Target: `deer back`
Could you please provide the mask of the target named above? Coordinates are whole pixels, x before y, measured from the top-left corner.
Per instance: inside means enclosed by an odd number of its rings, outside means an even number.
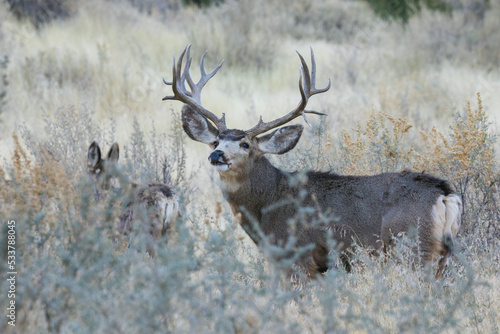
[[[179,217],[179,205],[170,187],[164,184],[158,183],[151,183],[145,186],[133,185],[126,199],[125,209],[120,217],[120,231],[125,234],[129,234],[132,230],[134,220],[139,218],[147,223],[140,225],[143,229],[156,239],[166,234],[171,227],[172,223]]]

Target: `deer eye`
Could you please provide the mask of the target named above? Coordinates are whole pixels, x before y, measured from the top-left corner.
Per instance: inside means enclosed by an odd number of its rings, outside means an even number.
[[[248,149],[249,148],[249,144],[245,142],[243,143],[241,143],[240,146],[241,147],[245,149]]]
[[[214,147],[215,148],[219,145],[219,141],[214,141],[212,144]]]

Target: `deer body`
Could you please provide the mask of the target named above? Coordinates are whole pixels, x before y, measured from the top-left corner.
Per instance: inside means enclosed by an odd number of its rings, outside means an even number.
[[[125,202],[125,208],[120,216],[120,224],[119,229],[122,234],[127,235],[132,232],[134,220],[138,219],[137,215],[138,211],[147,214],[147,221],[143,228],[155,239],[165,236],[175,220],[179,215],[179,205],[170,187],[161,183],[150,183],[143,186],[133,184],[131,189],[128,193]]]
[[[407,232],[412,226],[419,229],[420,246],[425,262],[430,262],[442,257],[444,261],[452,244],[452,240],[459,228],[460,200],[453,192],[451,185],[447,182],[422,173],[403,172],[399,173],[386,173],[369,176],[347,176],[331,173],[311,171],[305,174],[306,178],[305,184],[297,186],[290,186],[290,178],[294,175],[274,167],[264,156],[250,162],[246,159],[239,163],[241,157],[231,156],[220,149],[229,150],[237,141],[250,142],[250,138],[225,134],[212,139],[219,142],[217,152],[224,152],[222,156],[231,161],[231,169],[236,165],[243,165],[246,169],[238,168],[230,175],[225,171],[220,173],[221,189],[234,214],[241,214],[242,226],[256,244],[260,243],[259,233],[255,230],[253,221],[258,222],[258,227],[273,244],[284,245],[293,233],[297,241],[297,248],[314,243],[315,249],[309,254],[301,257],[297,265],[313,276],[317,272],[321,272],[329,268],[326,255],[329,251],[326,237],[328,230],[337,243],[337,249],[343,254],[351,254],[353,244],[376,250],[382,250],[392,243],[393,236]],[[297,206],[292,200],[299,197],[298,192],[302,189],[307,190],[301,206],[314,208],[316,213],[296,221],[292,232],[289,224],[296,220]],[[331,217],[329,223],[317,224],[311,223],[318,220],[318,213]],[[342,257],[344,264],[349,268],[348,255]],[[222,155],[211,153],[212,163],[214,158]],[[184,108],[184,119],[188,117],[188,110]],[[239,130],[228,130],[230,134]],[[451,218],[446,221],[446,214]]]
[[[460,225],[461,201],[448,182],[425,174],[406,171],[399,173],[386,173],[369,176],[345,176],[329,173],[312,171],[300,174],[306,176],[303,182],[293,181],[294,175],[274,167],[266,158],[264,154],[284,154],[295,147],[303,131],[303,125],[280,126],[306,113],[324,115],[318,112],[305,110],[308,100],[312,95],[328,91],[330,84],[321,90],[315,87],[315,60],[311,49],[312,68],[310,72],[303,58],[299,55],[302,65],[299,84],[301,100],[298,106],[288,114],[271,122],[263,122],[261,118],[258,124],[249,130],[227,129],[224,114],[220,119],[201,105],[201,89],[220,67],[207,75],[204,68],[204,55],[201,61],[201,79],[196,85],[188,74],[191,60],[188,46],[181,55],[176,67],[174,58],[173,81],[164,83],[172,86],[174,95],[163,98],[185,102],[182,112],[183,127],[189,138],[209,145],[213,150],[209,157],[209,161],[219,174],[222,190],[235,215],[240,214],[242,226],[258,246],[264,237],[273,244],[284,245],[294,236],[296,247],[312,246],[312,250],[301,255],[295,264],[313,278],[316,273],[326,271],[330,265],[328,261],[329,245],[327,235],[335,239],[343,261],[349,269],[348,257],[354,243],[375,250],[385,250],[393,242],[393,237],[409,231],[412,226],[418,228],[423,261],[430,262],[440,259],[437,276],[440,276]],[[182,70],[182,61],[187,52],[186,66]],[[187,81],[190,91],[184,86]],[[300,207],[309,209],[300,211]]]
[[[314,255],[328,253],[326,234],[329,230],[337,245],[337,249],[342,253],[347,254],[351,253],[353,244],[376,250],[382,250],[384,246],[391,245],[393,237],[414,227],[419,229],[421,248],[425,261],[435,261],[438,257],[447,255],[449,245],[442,244],[444,240],[451,240],[458,231],[459,197],[453,194],[448,184],[440,180],[424,174],[407,172],[397,173],[387,173],[371,176],[344,176],[330,173],[310,172],[306,174],[307,180],[301,189],[307,189],[307,194],[302,203],[304,207],[316,208],[316,214],[322,212],[333,219],[327,224],[310,224],[318,218],[312,215],[299,222],[291,233],[290,225],[297,213],[296,205],[291,203],[272,208],[278,203],[284,203],[298,197],[299,188],[290,187],[289,182],[290,175],[272,166],[266,158],[261,157],[256,164],[255,171],[236,192],[223,192],[235,215],[241,213],[242,226],[256,243],[260,242],[258,234],[253,228],[252,218],[258,222],[259,228],[275,244],[284,245],[292,233],[298,239],[297,246],[302,247],[308,244],[315,244],[316,249],[308,256],[303,257],[298,265],[304,268],[312,275],[328,268],[327,258]],[[448,227],[445,218],[436,214],[436,210],[440,210],[442,205],[448,214],[455,215]],[[428,209],[437,206],[433,211]]]
[[[139,229],[139,225],[134,227],[134,220],[144,220],[141,228],[151,235],[155,239],[164,236],[172,224],[179,215],[179,205],[172,190],[168,185],[161,183],[150,183],[146,185],[132,184],[128,185],[129,189],[124,192],[123,211],[119,219],[119,230],[121,234],[127,235],[133,230]],[[87,170],[88,176],[93,180],[96,190],[96,200],[99,201],[101,192],[109,190],[113,167],[119,159],[119,147],[117,143],[113,144],[108,153],[105,160],[101,155],[101,151],[97,142],[93,142],[90,146],[88,151]]]

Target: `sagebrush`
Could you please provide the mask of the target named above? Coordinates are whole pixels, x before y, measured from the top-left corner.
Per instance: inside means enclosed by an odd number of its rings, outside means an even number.
[[[499,197],[498,118],[500,110],[497,89],[499,75],[499,3],[491,1],[478,19],[466,9],[471,0],[457,0],[458,6],[451,16],[424,9],[409,19],[405,29],[374,16],[364,1],[295,0],[291,1],[228,1],[202,9],[172,1],[124,1],[71,2],[75,10],[68,19],[45,22],[36,30],[31,23],[11,16],[6,2],[0,2],[0,81],[1,106],[0,139],[0,218],[17,221],[17,327],[8,326],[6,316],[0,316],[0,331],[10,333],[107,333],[111,332],[246,333],[288,332],[293,333],[499,332],[500,296]],[[207,85],[204,103],[219,114],[234,112],[231,127],[246,127],[262,114],[266,120],[293,108],[297,102],[297,60],[293,50],[305,53],[313,46],[322,72],[317,80],[333,79],[331,91],[310,107],[329,114],[307,127],[297,148],[285,156],[272,158],[274,164],[288,170],[312,169],[347,174],[369,174],[406,169],[433,174],[453,182],[464,202],[462,229],[444,279],[435,281],[414,255],[418,230],[399,241],[393,254],[375,258],[359,249],[351,275],[340,267],[330,270],[316,280],[299,286],[282,275],[289,264],[271,261],[247,238],[225,202],[205,160],[208,153],[191,144],[182,130],[179,112],[161,100],[167,93],[161,79],[170,80],[172,53],[190,43],[197,50],[209,49],[206,68],[213,68],[221,58],[227,59],[216,83]],[[144,252],[148,237],[140,233],[123,237],[115,227],[122,208],[119,191],[111,192],[98,204],[86,175],[86,151],[93,140],[106,147],[119,141],[123,153],[116,182],[168,182],[175,188],[183,213],[168,238],[154,243],[155,258]],[[6,273],[6,226],[1,224],[1,272]],[[7,280],[0,280],[0,307],[7,304]],[[329,254],[332,264],[338,264],[338,254]]]

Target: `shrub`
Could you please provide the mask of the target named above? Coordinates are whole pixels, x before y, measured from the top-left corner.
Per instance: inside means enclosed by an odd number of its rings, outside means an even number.
[[[306,40],[311,39],[313,40],[320,39],[329,41],[353,43],[353,39],[366,37],[367,36],[360,37],[359,34],[366,35],[373,29],[377,22],[374,22],[373,18],[364,14],[366,8],[354,2],[340,2],[309,0],[300,0],[291,2],[282,3],[280,10],[286,14],[281,19],[281,24],[284,34],[293,36],[294,38]]]
[[[389,20],[393,19],[401,22],[407,24],[411,16],[419,12],[424,6],[432,10],[442,11],[440,12],[450,11],[450,7],[446,1],[440,0],[366,0],[375,13],[384,19]]]
[[[131,5],[139,10],[139,12],[144,13],[149,15],[153,15],[154,13],[158,13],[165,17],[170,10],[175,12],[179,10],[181,6],[180,2],[176,0],[127,0]]]
[[[340,143],[340,150],[343,157],[339,162],[338,169],[344,173],[353,174],[372,174],[385,172],[398,171],[406,168],[410,168],[412,160],[414,157],[414,151],[412,147],[408,147],[406,140],[406,136],[412,127],[411,123],[406,119],[402,117],[395,117],[382,112],[376,112],[372,110],[372,113],[364,127],[358,122],[353,135],[349,134],[347,131],[343,131]]]
[[[202,333],[301,333],[498,332],[500,289],[496,289],[500,272],[498,160],[493,149],[495,134],[480,99],[456,113],[450,127],[425,131],[420,136],[418,128],[431,122],[444,123],[448,118],[436,118],[435,109],[442,114],[467,90],[476,72],[462,76],[461,64],[489,72],[499,61],[494,31],[498,24],[488,12],[483,27],[462,31],[462,20],[444,21],[434,15],[424,15],[403,30],[379,21],[361,11],[364,4],[351,1],[226,1],[223,5],[204,8],[182,8],[160,24],[117,2],[92,2],[76,29],[87,42],[79,49],[59,49],[60,32],[76,28],[68,23],[36,36],[36,42],[14,43],[9,65],[8,110],[33,120],[36,126],[15,131],[11,153],[2,145],[0,173],[0,217],[16,220],[18,240],[17,328],[8,327],[5,316],[0,317],[0,326],[7,333],[122,333],[149,332]],[[272,86],[272,101],[289,97],[278,86],[287,81],[274,78],[289,75],[271,70],[273,78],[260,88],[268,73],[255,79],[244,76],[244,70],[285,61],[276,57],[281,42],[302,49],[312,44],[317,53],[324,52],[333,84],[326,117],[311,129],[306,128],[298,148],[272,160],[290,170],[306,168],[361,174],[407,169],[426,172],[452,180],[464,197],[464,222],[444,280],[434,281],[415,259],[411,250],[418,248],[413,234],[398,241],[394,253],[377,258],[360,249],[352,275],[336,267],[314,282],[296,286],[283,277],[282,270],[291,264],[271,261],[261,253],[283,251],[279,248],[260,250],[248,240],[221,195],[214,176],[189,165],[188,155],[196,163],[206,163],[206,158],[187,150],[179,115],[158,118],[163,124],[171,119],[170,130],[162,134],[157,121],[145,131],[141,121],[157,107],[142,100],[117,111],[112,99],[125,100],[145,68],[164,68],[164,51],[182,47],[190,35],[198,53],[209,47],[208,63],[227,58],[245,93]],[[119,180],[172,182],[185,209],[171,236],[154,244],[154,259],[141,251],[147,240],[141,234],[129,240],[116,233],[116,218],[120,215],[119,190],[96,204],[85,174],[85,153],[93,139],[107,147],[120,135],[129,135],[122,143]],[[336,58],[338,44],[323,40],[347,42],[355,35],[369,34],[372,43],[352,44],[359,48],[356,86],[343,78],[344,62]],[[410,78],[422,95],[403,97],[406,110],[397,102],[381,103],[384,112],[373,110],[367,118],[360,105],[378,104],[375,90],[389,82],[387,96],[397,96]],[[157,100],[165,93],[156,70],[146,85],[147,97]],[[442,55],[436,48],[444,43],[456,61],[440,72]],[[58,95],[71,103],[81,102],[92,107],[66,106],[56,109]],[[94,110],[103,115],[111,109],[118,120],[98,120]],[[0,247],[0,271],[6,272],[6,247]],[[0,280],[0,305],[6,300],[7,280]],[[37,112],[41,109],[48,111],[41,121],[46,134],[40,135]],[[223,86],[219,102],[231,100],[233,92]],[[394,45],[387,40],[397,40],[396,61],[385,52]],[[5,224],[0,225],[0,245],[6,245]],[[296,72],[290,104],[297,99]],[[358,121],[357,126],[343,131],[340,125]],[[6,32],[17,32],[24,26],[14,23]],[[295,29],[292,20],[307,10]],[[244,101],[230,107],[236,112],[243,109]],[[422,64],[412,67],[411,59],[421,57]],[[330,261],[335,264],[338,254],[331,252]],[[126,53],[131,44],[138,52]],[[98,44],[99,55],[95,58],[95,40]],[[257,108],[259,114],[273,108]],[[75,95],[65,93],[74,86]],[[138,118],[132,123],[129,114]]]
[[[15,15],[17,19],[26,19],[32,23],[37,29],[46,23],[56,19],[63,19],[69,17],[69,10],[67,4],[67,0],[7,0],[11,12]]]
[[[397,242],[394,254],[375,258],[362,250],[358,252],[354,274],[348,274],[339,268],[330,270],[316,281],[298,287],[283,277],[282,270],[286,263],[270,261],[240,238],[241,230],[229,211],[212,193],[208,199],[200,198],[199,192],[191,192],[197,185],[199,179],[184,172],[182,131],[178,114],[167,136],[152,133],[145,134],[137,121],[126,151],[124,174],[141,179],[162,177],[164,150],[173,150],[172,160],[180,158],[179,166],[170,164],[172,182],[178,182],[176,175],[184,173],[185,190],[195,202],[175,224],[173,235],[154,244],[156,255],[153,259],[140,250],[146,240],[139,235],[129,248],[122,246],[123,238],[116,233],[114,222],[121,211],[117,195],[111,194],[97,205],[85,178],[83,168],[88,142],[77,146],[83,156],[72,156],[81,166],[71,165],[63,147],[74,145],[74,141],[97,134],[86,134],[85,129],[96,122],[89,110],[65,109],[75,124],[71,125],[60,115],[46,118],[47,140],[37,140],[25,131],[21,140],[14,135],[14,151],[5,168],[0,169],[0,195],[4,200],[0,207],[1,216],[16,220],[18,240],[17,330],[24,333],[79,332],[178,332],[182,333],[271,332],[301,333],[306,332],[420,332],[495,331],[498,316],[494,312],[498,302],[496,290],[482,283],[498,276],[498,257],[500,246],[497,238],[485,238],[488,232],[482,224],[475,225],[484,232],[473,231],[458,240],[459,250],[450,265],[445,281],[434,281],[425,270],[421,270],[412,250],[419,247],[412,235]],[[471,107],[452,124],[450,135],[442,134],[448,146],[441,139],[413,149],[405,141],[411,128],[407,120],[374,111],[368,121],[341,136],[339,142],[326,138],[324,123],[313,131],[314,165],[326,165],[324,156],[349,157],[352,153],[369,167],[355,160],[327,159],[342,162],[334,168],[355,172],[391,170],[426,164],[442,176],[447,170],[442,163],[450,163],[450,179],[455,174],[458,180],[475,171],[485,174],[487,167],[498,176],[496,162],[490,154],[492,137],[485,136],[488,123],[480,103],[476,111]],[[296,159],[292,153],[289,163],[297,167],[308,162]],[[466,218],[484,222],[488,216],[467,214]],[[476,196],[471,183],[464,191],[471,198]],[[473,209],[467,204],[470,213],[485,200],[479,196]],[[103,140],[113,135],[97,131]],[[2,280],[0,290],[6,291],[7,280]],[[498,196],[497,190],[489,188],[491,196]],[[337,254],[332,251],[330,260],[335,263]],[[217,209],[212,213],[207,206],[214,204]],[[279,249],[264,249],[264,252],[279,252]],[[6,229],[1,229],[1,237],[6,238]],[[480,147],[466,149],[473,144]]]
[[[339,150],[336,156],[329,160],[337,162],[331,167],[337,171],[350,174],[372,174],[382,172],[400,171],[406,169],[434,174],[451,181],[462,198],[463,204],[462,235],[480,235],[488,240],[498,238],[500,234],[500,215],[498,183],[500,179],[500,173],[495,155],[496,135],[490,131],[490,123],[483,107],[481,97],[478,92],[476,110],[468,101],[464,113],[457,113],[447,134],[433,127],[429,132],[420,131],[420,140],[410,145],[406,137],[413,126],[404,118],[395,117],[379,112],[373,112],[364,126],[359,123],[351,132],[343,131],[339,143]],[[323,143],[321,149],[325,157],[332,153],[331,144]]]
[[[200,18],[193,20],[184,20],[190,23],[186,27],[189,39],[197,50],[210,50],[210,59],[225,59],[226,66],[241,66],[246,68],[250,66],[260,69],[270,69],[276,60],[276,47],[280,42],[277,32],[280,24],[264,5],[265,1],[245,0],[240,1],[230,0],[219,6],[211,7],[200,13]]]
[[[500,213],[498,185],[500,174],[496,161],[494,146],[496,135],[491,133],[489,121],[482,104],[481,96],[477,92],[477,108],[473,109],[468,101],[464,113],[457,113],[447,136],[434,128],[428,133],[421,132],[421,137],[426,149],[424,153],[419,155],[418,168],[443,175],[452,181],[461,195],[464,203],[464,213],[462,231],[465,235],[469,234],[482,233],[489,238],[498,238],[500,234]]]
[[[200,7],[204,7],[221,4],[222,2],[223,4],[224,0],[182,0],[183,4],[188,6],[190,5],[194,5]]]

